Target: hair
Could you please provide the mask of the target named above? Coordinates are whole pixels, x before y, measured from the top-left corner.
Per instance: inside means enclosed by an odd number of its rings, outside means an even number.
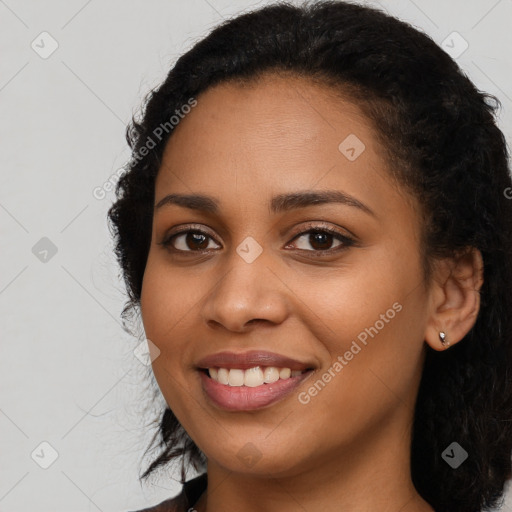
[[[334,88],[361,108],[372,124],[398,182],[420,202],[423,228],[422,251],[426,283],[437,258],[461,256],[474,247],[481,252],[484,264],[479,315],[465,338],[445,352],[426,347],[426,355],[414,413],[411,449],[411,478],[419,494],[438,512],[472,512],[500,506],[506,480],[511,479],[512,423],[512,203],[506,191],[512,186],[506,141],[495,120],[501,103],[492,95],[479,91],[455,63],[431,38],[409,25],[379,10],[342,1],[319,1],[298,6],[278,2],[223,22],[178,59],[162,84],[147,94],[138,120],[134,115],[126,130],[126,138],[133,154],[116,188],[116,200],[107,215],[115,242],[115,252],[129,296],[121,315],[124,321],[140,312],[141,286],[151,240],[155,179],[161,165],[163,150],[173,130],[157,131],[175,112],[217,83],[254,83],[267,74],[286,73]],[[182,483],[185,465],[204,471],[206,459],[167,405],[160,418],[159,429],[152,441],[162,451],[142,475],[142,479],[174,459],[182,461]],[[468,452],[468,458],[455,470],[442,459],[443,451],[454,441]]]

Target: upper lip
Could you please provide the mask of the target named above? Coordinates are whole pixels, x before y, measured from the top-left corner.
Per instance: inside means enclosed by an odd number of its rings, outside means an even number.
[[[305,370],[314,368],[313,364],[299,361],[286,356],[266,351],[254,350],[238,353],[226,351],[216,353],[205,357],[198,361],[197,366],[202,369],[218,367],[229,369],[233,368],[240,369],[247,369],[257,366],[287,368],[294,370]]]

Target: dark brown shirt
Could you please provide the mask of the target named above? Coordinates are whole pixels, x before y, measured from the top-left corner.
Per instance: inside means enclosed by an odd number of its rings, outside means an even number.
[[[184,483],[182,490],[178,495],[173,498],[168,499],[154,506],[133,512],[189,512],[187,511],[193,512],[193,508],[201,495],[206,490],[207,484],[207,474],[205,473],[197,477]]]

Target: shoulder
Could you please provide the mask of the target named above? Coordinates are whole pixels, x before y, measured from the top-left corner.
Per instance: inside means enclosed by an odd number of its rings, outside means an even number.
[[[205,473],[184,483],[181,491],[177,496],[168,499],[156,505],[136,511],[129,511],[132,512],[185,512],[196,503],[202,493],[206,490],[207,482],[207,475]]]

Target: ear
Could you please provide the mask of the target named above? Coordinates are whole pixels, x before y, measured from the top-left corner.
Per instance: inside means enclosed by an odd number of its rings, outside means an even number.
[[[434,273],[430,296],[430,316],[428,320],[425,335],[425,341],[435,350],[443,350],[459,342],[471,329],[474,325],[480,308],[480,290],[483,283],[483,260],[480,251],[474,248],[470,248],[462,254],[452,258],[448,258],[438,261]],[[440,333],[445,333],[445,345],[441,341]]]

